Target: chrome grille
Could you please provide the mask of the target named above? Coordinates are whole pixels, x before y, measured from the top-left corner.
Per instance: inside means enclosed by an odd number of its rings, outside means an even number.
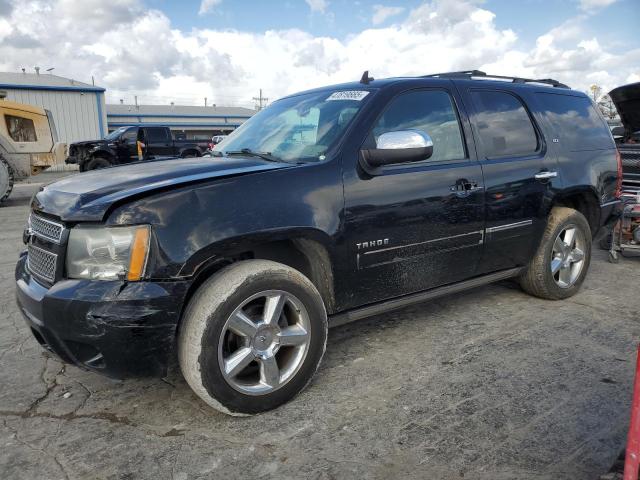
[[[31,273],[49,282],[53,283],[55,279],[57,255],[30,244],[28,246],[27,263],[27,267]]]
[[[32,233],[40,237],[57,243],[61,243],[64,228],[62,224],[46,219],[32,213],[30,216],[29,222]]]

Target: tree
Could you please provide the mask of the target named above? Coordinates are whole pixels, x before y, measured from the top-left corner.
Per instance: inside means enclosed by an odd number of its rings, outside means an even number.
[[[615,119],[618,115],[618,113],[615,105],[609,95],[605,94],[598,100],[597,104],[603,114],[607,120]]]
[[[590,96],[595,104],[596,104],[603,115],[607,120],[611,120],[617,118],[618,114],[617,110],[614,103],[611,99],[608,94],[603,94],[602,91],[603,90],[598,84],[594,84],[589,87],[589,92]]]
[[[596,84],[592,84],[589,89],[591,93],[591,96],[594,102],[598,102],[599,99],[602,93],[602,88]]]

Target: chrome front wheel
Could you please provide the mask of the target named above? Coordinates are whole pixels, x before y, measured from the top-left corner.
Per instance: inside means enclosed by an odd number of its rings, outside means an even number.
[[[230,386],[243,393],[251,395],[261,395],[272,392],[286,384],[297,372],[304,361],[310,342],[310,323],[309,316],[302,302],[290,293],[278,290],[269,290],[253,295],[241,304],[227,320],[222,330],[218,353],[223,376]]]
[[[557,285],[562,288],[568,288],[574,285],[577,280],[580,276],[584,264],[585,254],[585,239],[583,231],[575,225],[568,225],[558,233],[553,244],[552,257],[550,264],[551,272]]]

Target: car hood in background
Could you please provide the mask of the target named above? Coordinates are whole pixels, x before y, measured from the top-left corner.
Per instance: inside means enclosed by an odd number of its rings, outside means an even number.
[[[640,131],[640,82],[631,84],[615,88],[609,94],[617,109],[623,124],[627,132],[633,132]]]
[[[166,161],[149,161],[87,172],[71,176],[43,187],[33,198],[32,205],[33,210],[53,215],[65,221],[102,221],[106,213],[113,205],[131,197],[152,193],[159,190],[192,183],[203,182],[214,179],[231,177],[269,170],[291,167],[288,163],[269,163],[259,159],[238,157],[230,158],[191,158]]]

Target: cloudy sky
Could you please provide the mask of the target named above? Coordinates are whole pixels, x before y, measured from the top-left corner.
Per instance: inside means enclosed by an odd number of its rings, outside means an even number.
[[[640,0],[406,0],[289,0],[284,2],[253,0],[107,0],[0,0],[0,71],[55,67],[55,74],[89,82],[94,75],[96,84],[107,88],[107,102],[132,102],[135,94],[145,103],[203,104],[204,97],[220,105],[252,106],[260,87],[271,100],[292,92],[328,84],[359,79],[365,68],[375,77],[414,75],[475,68],[498,74],[555,78],[583,91],[595,82],[607,89],[640,79]]]

